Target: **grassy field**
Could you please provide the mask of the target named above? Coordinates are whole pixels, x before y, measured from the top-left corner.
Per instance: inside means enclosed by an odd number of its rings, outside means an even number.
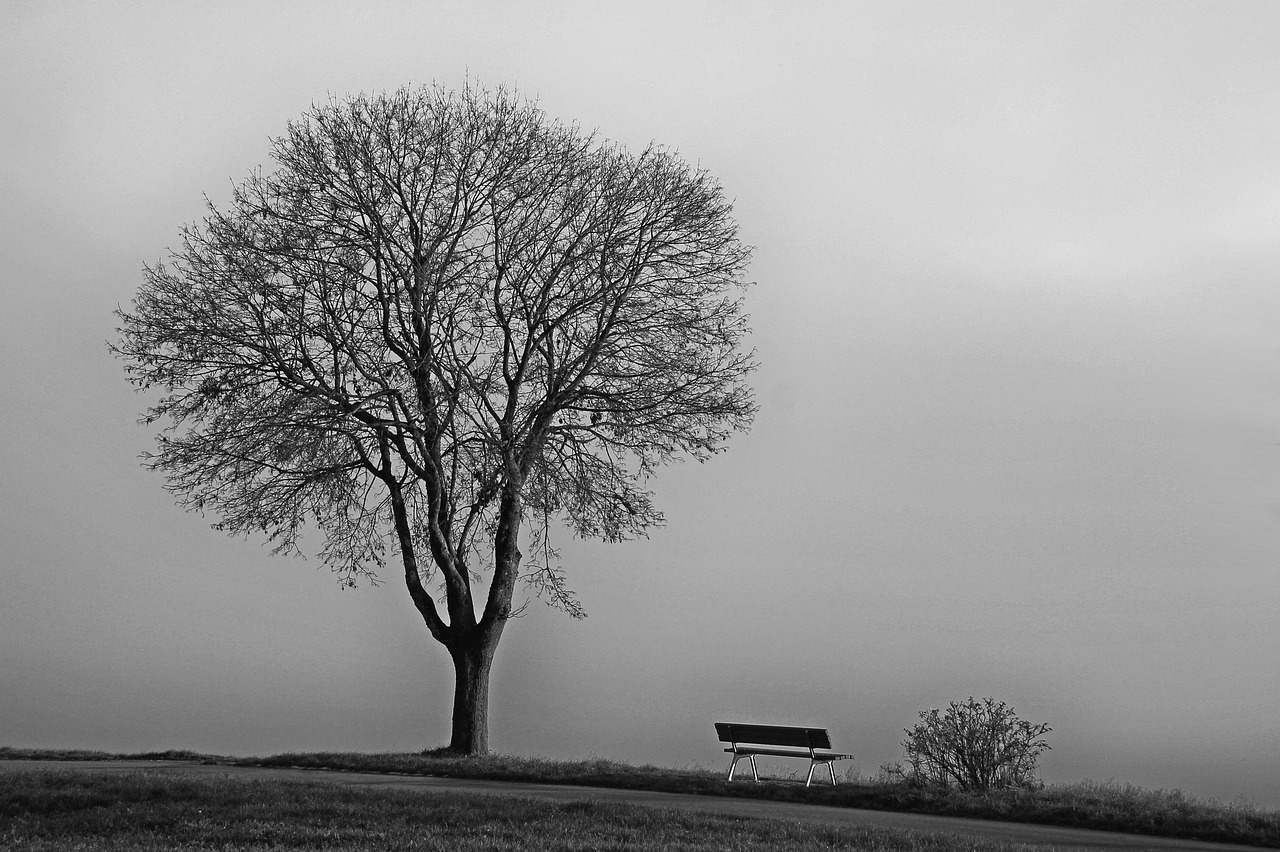
[[[839,787],[806,787],[793,780],[777,779],[762,783],[726,782],[719,771],[631,765],[607,760],[557,761],[496,755],[483,758],[463,758],[440,752],[376,754],[350,753],[281,754],[269,757],[231,758],[176,751],[121,755],[93,752],[25,750],[0,747],[0,758],[53,759],[177,759],[229,764],[303,767],[627,788],[707,795],[763,798],[838,806],[995,819],[1237,843],[1280,848],[1280,813],[1245,805],[1202,800],[1174,791],[1151,791],[1124,784],[1085,782],[983,794],[917,787],[904,783],[862,779],[843,782]],[[914,846],[868,846],[872,848],[935,848]],[[738,848],[711,846],[697,848]]]
[[[54,850],[458,850],[462,852],[485,850],[693,850],[697,852],[748,852],[752,850],[864,850],[868,852],[1021,852],[1030,848],[1014,844],[977,842],[950,836],[868,827],[823,827],[778,820],[738,818],[605,803],[551,803],[519,798],[341,787],[321,782],[265,781],[225,778],[179,778],[140,770],[123,774],[53,770],[9,774],[0,785],[0,848],[14,852]]]

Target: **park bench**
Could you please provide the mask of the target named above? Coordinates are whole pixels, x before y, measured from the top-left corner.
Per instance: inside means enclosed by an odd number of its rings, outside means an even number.
[[[732,781],[737,761],[745,757],[749,759],[755,781],[759,781],[755,757],[759,755],[806,758],[810,761],[805,787],[811,786],[815,767],[822,765],[828,769],[833,787],[837,783],[833,763],[839,760],[852,759],[854,755],[832,752],[828,730],[818,728],[716,722],[715,727],[720,741],[732,744],[723,751],[733,754],[727,780]]]

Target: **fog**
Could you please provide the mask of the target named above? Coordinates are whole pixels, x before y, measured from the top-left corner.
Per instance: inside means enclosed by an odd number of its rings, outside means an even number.
[[[535,601],[502,638],[491,694],[492,747],[510,753],[720,767],[714,720],[824,725],[865,775],[902,756],[902,731],[926,708],[987,694],[1052,727],[1041,773],[1048,780],[1112,779],[1277,807],[1280,497],[1280,346],[1280,7],[1265,3],[547,4],[16,4],[0,37],[0,241],[0,583],[0,744],[121,750],[183,748],[224,753],[423,749],[447,742],[452,671],[391,570],[380,586],[343,591],[317,560],[273,559],[260,541],[229,539],[180,509],[138,460],[153,436],[135,422],[144,405],[105,346],[147,263],[162,258],[188,223],[268,157],[269,140],[315,101],[419,83],[513,85],[550,113],[637,149],[656,140],[717,175],[733,199],[743,239],[756,247],[747,302],[760,369],[751,379],[761,405],[754,427],[708,464],[672,464],[652,482],[668,525],[633,543],[555,540],[589,618],[575,622]]]

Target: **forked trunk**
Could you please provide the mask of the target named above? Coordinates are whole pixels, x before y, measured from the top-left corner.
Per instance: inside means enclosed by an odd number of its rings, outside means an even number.
[[[487,717],[489,681],[495,652],[511,609],[511,601],[521,555],[515,543],[521,519],[518,489],[509,486],[502,500],[495,546],[497,561],[482,619],[474,618],[472,594],[465,575],[458,573],[459,562],[449,559],[447,546],[439,546],[434,556],[444,572],[449,622],[442,620],[432,595],[423,587],[406,506],[398,482],[387,480],[392,496],[393,515],[405,565],[407,587],[432,636],[448,650],[455,670],[455,688],[449,751],[465,755],[483,755],[489,752]]]

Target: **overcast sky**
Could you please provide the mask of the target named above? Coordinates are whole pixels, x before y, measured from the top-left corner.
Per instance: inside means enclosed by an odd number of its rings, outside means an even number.
[[[182,748],[237,754],[306,750],[408,750],[446,743],[452,672],[392,573],[382,587],[343,591],[317,562],[271,558],[260,542],[229,539],[180,509],[136,459],[152,438],[135,420],[143,405],[106,349],[114,317],[185,225],[268,157],[268,141],[316,100],[419,83],[513,85],[557,116],[638,149],[654,139],[715,173],[733,198],[743,240],[756,247],[747,302],[760,369],[752,379],[762,406],[754,428],[710,463],[670,466],[653,483],[669,524],[646,540],[618,545],[557,541],[590,618],[578,623],[537,603],[505,632],[492,685],[491,743],[499,752],[721,766],[714,720],[826,725],[867,775],[901,756],[901,733],[924,708],[987,694],[1054,728],[1042,767],[1046,780],[1110,779],[1280,807],[1280,574],[1280,3],[159,3],[10,3],[0,34],[0,744],[123,750]]]

